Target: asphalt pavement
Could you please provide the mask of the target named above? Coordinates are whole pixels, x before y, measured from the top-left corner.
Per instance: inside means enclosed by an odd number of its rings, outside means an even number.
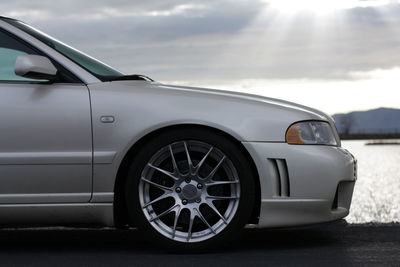
[[[156,248],[145,242],[137,230],[85,229],[50,229],[0,230],[0,266],[121,266],[200,266],[204,267],[219,266],[368,266],[400,266],[400,224],[383,224],[381,225],[332,225],[293,229],[246,229],[239,238],[228,247],[206,253],[186,254],[173,254]]]

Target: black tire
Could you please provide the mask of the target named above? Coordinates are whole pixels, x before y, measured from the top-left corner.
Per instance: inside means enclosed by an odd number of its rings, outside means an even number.
[[[189,251],[191,252],[202,251],[228,245],[229,241],[238,236],[241,230],[249,220],[252,213],[255,193],[255,178],[248,161],[236,143],[222,135],[202,128],[189,128],[185,129],[175,129],[164,132],[153,138],[138,151],[134,157],[131,163],[126,181],[125,193],[126,197],[126,203],[130,220],[138,227],[145,239],[157,245],[170,250],[185,252]],[[230,221],[223,230],[209,239],[199,242],[190,243],[177,241],[166,237],[160,233],[150,224],[143,211],[139,197],[139,185],[142,172],[153,155],[162,148],[171,144],[184,140],[193,140],[207,143],[222,151],[230,160],[236,169],[240,183],[240,200],[235,213]]]

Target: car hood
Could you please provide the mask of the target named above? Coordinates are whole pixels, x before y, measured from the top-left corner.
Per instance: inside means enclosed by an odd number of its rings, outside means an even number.
[[[197,92],[214,95],[222,95],[227,97],[238,98],[251,101],[260,102],[267,104],[279,106],[297,110],[308,113],[311,115],[318,117],[322,120],[333,121],[331,116],[319,110],[310,107],[284,100],[257,95],[239,92],[224,90],[205,88],[185,86],[170,85],[162,84],[155,84],[155,86],[162,88],[169,89],[173,89],[189,91]]]

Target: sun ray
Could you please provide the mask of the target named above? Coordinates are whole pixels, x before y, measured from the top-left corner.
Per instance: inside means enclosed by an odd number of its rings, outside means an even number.
[[[360,78],[359,73],[351,73],[351,66],[346,66],[349,62],[342,62],[346,55],[355,56],[362,68],[362,60],[366,55],[359,51],[369,44],[357,44],[355,33],[380,34],[368,23],[372,23],[353,16],[366,7],[370,12],[376,12],[375,18],[386,23],[391,23],[387,19],[391,5],[398,5],[396,1],[340,1],[330,1],[326,6],[322,6],[328,1],[316,1],[308,0],[302,1],[270,0],[265,2],[264,8],[258,14],[240,33],[230,38],[222,54],[214,59],[214,63],[222,68],[240,63],[240,68],[228,69],[233,75],[231,80],[204,82],[200,84],[206,87],[212,87],[258,94],[273,97],[286,99],[325,110],[332,113],[338,110],[347,111],[358,105],[361,110],[377,105],[397,106],[393,101],[384,95],[375,98],[367,95],[381,84],[385,84],[388,94],[400,95],[395,89],[395,80],[387,76],[383,77]],[[385,25],[386,29],[391,29],[394,40],[399,38],[398,19],[391,25]],[[285,64],[289,66],[286,71],[281,69],[275,74],[274,64]],[[398,73],[398,69],[392,66],[383,72]],[[327,99],[320,93],[324,92],[336,92]],[[366,98],[354,104],[354,99],[361,95]],[[361,73],[368,75],[370,69],[366,68]],[[328,74],[323,73],[326,66]],[[253,68],[258,73],[252,73]],[[339,108],[336,103],[342,103]],[[292,70],[288,69],[296,64]],[[264,71],[264,77],[260,70]],[[299,73],[289,73],[295,71]]]

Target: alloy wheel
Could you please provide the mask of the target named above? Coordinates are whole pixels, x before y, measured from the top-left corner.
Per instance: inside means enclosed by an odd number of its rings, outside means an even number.
[[[184,140],[186,141],[175,142],[163,147],[153,155],[142,171],[139,186],[139,199],[142,210],[146,218],[153,228],[166,237],[173,240],[183,242],[199,242],[212,238],[223,230],[235,216],[240,198],[240,183],[237,170],[230,159],[219,149],[207,143],[193,140]]]

